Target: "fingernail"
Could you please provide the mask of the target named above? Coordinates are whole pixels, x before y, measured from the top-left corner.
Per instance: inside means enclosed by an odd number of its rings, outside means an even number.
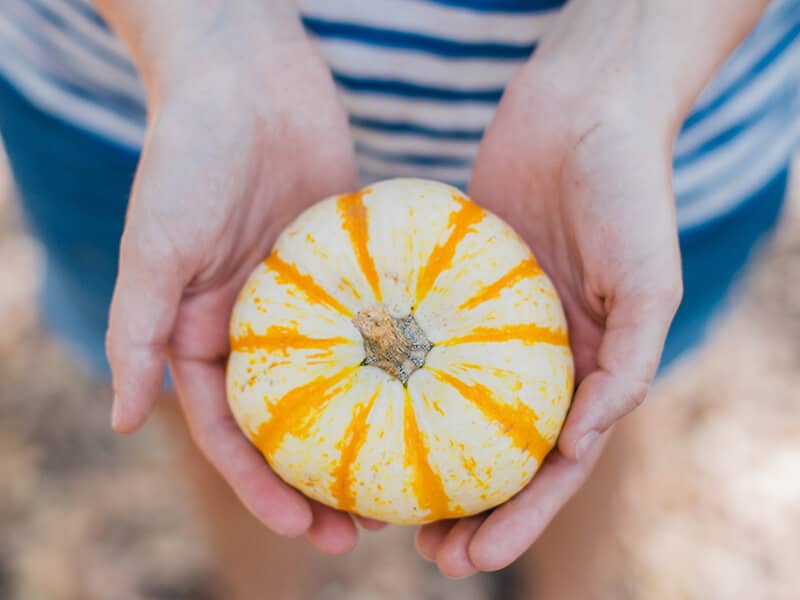
[[[440,570],[440,572],[448,579],[455,581],[465,579],[474,575],[476,571],[472,571],[472,572],[461,575],[462,574],[456,575],[449,575]]]
[[[120,424],[121,416],[121,411],[120,402],[118,397],[115,393],[112,403],[111,424],[112,429],[117,430]]]
[[[576,458],[579,462],[592,447],[595,443],[600,434],[596,431],[590,431],[580,438],[576,446]]]

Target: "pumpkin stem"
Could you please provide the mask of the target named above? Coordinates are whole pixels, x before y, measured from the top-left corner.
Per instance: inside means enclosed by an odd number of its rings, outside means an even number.
[[[361,364],[380,368],[399,380],[405,385],[412,373],[423,366],[428,353],[433,346],[411,314],[402,318],[393,317],[383,304],[375,307],[359,311],[353,318],[353,322],[363,337],[366,357]]]

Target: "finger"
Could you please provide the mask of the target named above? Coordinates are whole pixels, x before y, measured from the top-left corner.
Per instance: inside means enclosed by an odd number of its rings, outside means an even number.
[[[559,438],[559,448],[564,456],[576,461],[595,439],[615,422],[633,410],[644,401],[656,372],[669,328],[680,300],[680,284],[670,288],[661,293],[630,297],[614,306],[608,316],[597,357],[597,368],[586,376],[578,387],[566,422]]]
[[[177,259],[167,238],[152,222],[137,215],[140,210],[135,187],[127,225],[121,241],[119,269],[110,310],[106,347],[113,378],[114,398],[112,413],[112,426],[116,432],[127,433],[135,431],[144,423],[161,391],[167,358],[167,346],[173,327],[184,285]]]
[[[315,501],[311,501],[313,516],[313,522],[306,535],[311,543],[322,552],[331,555],[340,555],[352,550],[357,541],[358,533],[352,517],[348,514],[323,505]]]
[[[228,483],[243,504],[257,519],[274,532],[285,536],[297,536],[306,532],[312,524],[312,511],[307,499],[280,479],[244,436],[234,419],[226,402],[224,364],[175,358],[171,364],[177,389],[192,437],[200,450]]]
[[[378,531],[384,529],[388,525],[386,522],[356,515],[355,519],[361,527],[369,531]]]
[[[598,458],[609,433],[601,435],[597,442],[578,463],[555,452],[551,453],[529,485],[509,501],[492,511],[473,536],[468,548],[469,561],[480,571],[495,571],[506,567],[522,555],[536,540],[561,508],[582,485]]]
[[[450,530],[455,524],[456,520],[443,520],[427,524],[418,528],[415,537],[415,545],[418,552],[423,558],[429,561],[434,561],[439,547],[446,537]]]
[[[459,520],[451,529],[437,550],[435,558],[441,572],[451,578],[464,578],[477,572],[477,568],[472,564],[467,550],[474,535],[486,518],[486,514],[481,514]]]

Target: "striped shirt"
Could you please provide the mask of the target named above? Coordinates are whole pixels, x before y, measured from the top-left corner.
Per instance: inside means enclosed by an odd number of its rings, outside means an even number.
[[[299,0],[305,28],[327,60],[349,117],[362,177],[366,181],[405,175],[434,178],[465,187],[482,133],[491,120],[504,89],[518,67],[527,60],[561,8],[564,0]],[[679,225],[683,231],[708,223],[730,212],[787,166],[800,138],[799,100],[800,82],[800,0],[774,0],[757,26],[727,60],[697,100],[674,146],[674,181]],[[139,150],[144,136],[146,110],[144,89],[130,58],[114,34],[92,8],[89,0],[3,0],[0,10],[0,74],[39,108],[125,147]]]

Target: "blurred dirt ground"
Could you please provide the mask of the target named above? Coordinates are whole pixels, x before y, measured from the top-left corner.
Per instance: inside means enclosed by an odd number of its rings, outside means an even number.
[[[615,561],[614,585],[605,595],[612,599],[732,599],[787,600],[800,598],[800,419],[798,415],[800,364],[800,211],[794,202],[776,240],[709,344],[673,372],[635,416],[640,442],[623,490],[624,519],[618,536],[622,551]],[[130,438],[113,437],[108,428],[110,390],[87,379],[65,351],[39,328],[33,297],[40,280],[41,260],[34,242],[22,232],[7,178],[0,172],[0,600],[211,600],[215,572],[187,506],[187,497],[157,427],[148,425],[142,433]],[[409,530],[395,529],[366,537],[353,554],[331,562],[330,576],[319,600],[490,600],[490,585],[483,577],[453,583],[413,555]]]

